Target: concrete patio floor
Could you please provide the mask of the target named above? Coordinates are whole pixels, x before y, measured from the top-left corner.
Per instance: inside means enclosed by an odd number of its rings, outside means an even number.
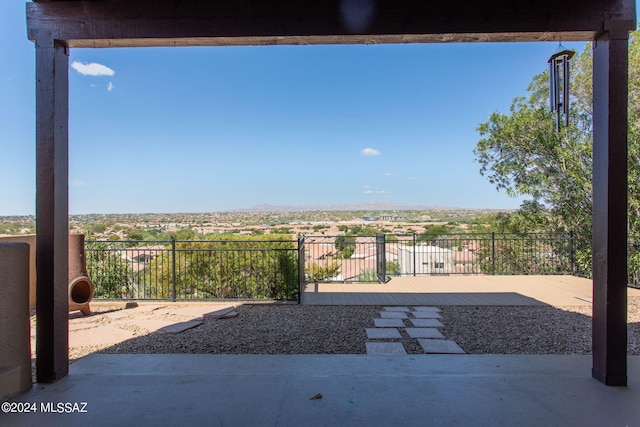
[[[245,426],[373,426],[384,425],[485,426],[508,425],[541,426],[640,426],[640,356],[628,356],[628,387],[608,387],[591,378],[592,356],[552,355],[218,355],[197,354],[135,355],[91,354],[71,364],[69,376],[53,384],[35,384],[32,389],[9,400],[14,402],[35,404],[36,413],[0,413],[0,426],[130,426],[150,425],[167,426],[218,425]],[[539,305],[590,305],[591,281],[567,276],[452,276],[436,278],[397,278],[384,285],[324,284],[304,290],[303,303],[310,303],[309,296],[326,298],[320,304],[366,304],[385,305],[416,304],[439,305],[460,304],[493,305]],[[42,410],[66,409],[87,411],[80,413],[53,413]],[[629,289],[629,296],[640,295],[640,291]],[[211,309],[205,305],[196,310]],[[310,399],[320,393],[322,398]]]
[[[37,413],[0,414],[0,426],[189,426],[200,425],[255,426],[508,426],[640,426],[640,357],[629,357],[629,387],[606,387],[590,377],[591,356],[446,355],[369,356],[365,355],[116,355],[94,354],[72,364],[69,377],[49,385],[39,384],[11,401],[36,404]],[[83,413],[43,413],[42,405],[56,408],[58,403],[76,404]]]

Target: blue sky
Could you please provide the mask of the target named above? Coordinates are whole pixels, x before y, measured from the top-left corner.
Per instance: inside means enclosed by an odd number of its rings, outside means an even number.
[[[523,198],[511,198],[495,189],[480,173],[472,152],[479,138],[475,128],[494,111],[507,112],[513,98],[524,94],[532,76],[546,69],[547,59],[557,49],[557,43],[230,47],[119,49],[72,49],[70,55],[70,213],[207,212],[231,210],[266,203],[277,205],[341,204],[370,201],[390,201],[398,205],[452,206],[466,208],[517,208]],[[0,63],[0,216],[35,213],[35,48],[27,39],[23,0],[5,0],[0,7],[0,39],[4,40]],[[564,43],[564,47],[582,50],[585,43]]]

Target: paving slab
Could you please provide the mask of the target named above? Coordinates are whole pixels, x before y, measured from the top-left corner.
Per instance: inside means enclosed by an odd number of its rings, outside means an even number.
[[[413,311],[433,311],[438,312],[442,311],[437,307],[433,306],[414,306],[413,309]]]
[[[151,304],[140,304],[139,306],[134,308],[128,309],[137,312],[152,312],[159,309],[167,307],[167,305]]]
[[[386,311],[406,312],[408,312],[411,310],[407,307],[399,306],[385,306],[384,309]]]
[[[452,340],[432,339],[417,339],[420,345],[426,353],[439,354],[465,354],[464,350],[458,346],[459,345]]]
[[[420,318],[418,319],[410,319],[411,323],[416,327],[431,327],[429,328],[437,327],[441,327],[445,326],[437,319],[427,318],[428,319]]]
[[[170,307],[161,309],[155,311],[154,314],[170,314],[188,317],[191,319],[201,318],[211,313],[214,313],[222,310],[226,310],[230,311],[234,309],[234,306],[226,304],[224,305],[220,304],[212,305],[202,305],[198,304],[198,305],[189,306],[185,307],[175,308]]]
[[[90,329],[96,329],[100,327],[101,325],[94,323],[95,324],[89,323],[87,324],[69,324],[69,333],[73,332]],[[35,337],[35,332],[34,335]]]
[[[192,320],[184,322],[176,323],[165,327],[157,331],[158,334],[176,334],[195,327],[199,326],[204,322],[201,320]]]
[[[401,319],[408,318],[406,312],[401,312],[385,311],[381,311],[380,313],[380,317],[383,318],[390,318]]]
[[[149,333],[155,332],[165,327],[176,323],[176,321],[144,318],[137,318],[133,319],[124,319],[120,321],[113,322],[112,325],[133,326],[141,328],[145,330]]]
[[[407,328],[405,329],[409,336],[413,338],[444,338],[443,334],[439,330],[435,328],[423,328],[418,327],[414,328]]]
[[[375,327],[405,327],[404,323],[402,319],[373,319],[374,321]]]
[[[398,339],[402,338],[402,337],[396,328],[366,328],[367,337],[370,339]]]
[[[119,310],[111,312],[103,313],[100,314],[100,316],[114,320],[120,319],[125,317],[129,317],[132,313],[128,310],[122,309],[124,310]]]
[[[240,314],[234,309],[236,308],[232,306],[230,307],[226,307],[222,309],[217,310],[203,314],[203,318],[208,319],[223,319],[235,317]]]
[[[135,337],[136,336],[134,332],[109,325],[103,325],[99,329],[93,328],[75,331],[71,334],[69,334],[69,346],[72,347],[95,346],[101,346],[115,344]]]
[[[398,342],[366,342],[366,348],[367,354],[372,355],[403,355],[407,354],[402,344]]]
[[[414,318],[420,318],[437,319],[441,319],[442,317],[438,312],[432,311],[413,311],[411,313]]]

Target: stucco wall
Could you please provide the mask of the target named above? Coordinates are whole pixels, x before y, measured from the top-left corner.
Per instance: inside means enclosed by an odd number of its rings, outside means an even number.
[[[27,243],[29,247],[29,308],[35,308],[36,302],[36,267],[35,263],[36,255],[36,235],[22,235],[18,236],[0,237],[0,243],[9,242],[16,242]]]
[[[0,242],[0,343],[0,399],[14,395],[31,387],[31,352],[30,329],[29,300],[29,245],[24,243],[16,243]]]

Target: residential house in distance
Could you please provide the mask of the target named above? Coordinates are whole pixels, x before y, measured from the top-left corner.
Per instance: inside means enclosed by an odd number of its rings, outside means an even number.
[[[452,250],[430,245],[418,245],[414,246],[400,246],[398,249],[398,260],[401,275],[418,274],[447,274],[452,272],[454,268],[454,258]]]

